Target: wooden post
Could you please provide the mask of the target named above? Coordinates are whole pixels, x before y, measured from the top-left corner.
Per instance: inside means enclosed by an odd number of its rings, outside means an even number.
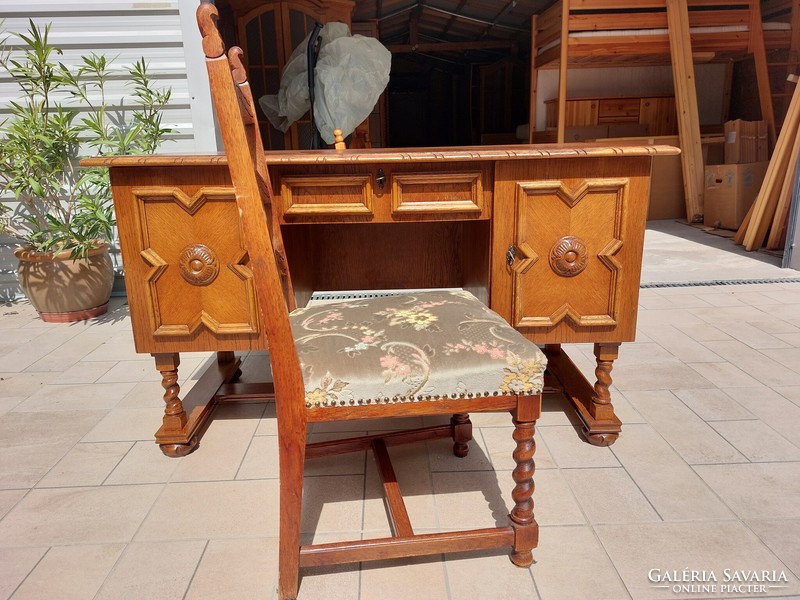
[[[703,213],[704,167],[703,163],[694,68],[692,56],[687,0],[666,0],[670,44],[681,150],[687,217],[688,222],[701,222]]]
[[[773,106],[768,66],[765,47],[760,6],[760,0],[750,0],[750,25],[749,50],[753,55],[755,64],[757,84],[762,118],[767,123],[770,146],[774,147],[776,140],[776,127]]]
[[[557,143],[564,143],[565,139],[566,115],[567,85],[568,52],[569,32],[569,0],[562,0],[560,60],[559,65],[558,113],[557,130]]]
[[[752,208],[752,215],[743,242],[746,250],[750,251],[760,248],[765,239],[778,202],[780,190],[779,185],[783,183],[794,139],[798,132],[798,125],[800,121],[800,86],[796,86],[794,93],[782,128],[760,190]]]
[[[537,48],[537,35],[538,17],[535,13],[532,17],[531,34],[531,50],[530,83],[529,129],[529,143],[534,143],[534,132],[536,128],[536,111],[537,95],[538,73],[538,67],[536,63],[537,58],[536,54]]]

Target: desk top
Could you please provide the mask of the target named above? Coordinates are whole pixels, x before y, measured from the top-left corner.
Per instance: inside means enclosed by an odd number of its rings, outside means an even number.
[[[590,143],[442,147],[432,148],[375,148],[371,149],[267,151],[267,163],[272,165],[342,164],[361,163],[446,162],[485,160],[509,160],[559,158],[674,155],[681,152],[677,147],[663,145],[611,145],[601,142]],[[228,164],[225,154],[199,155],[179,155],[115,156],[86,158],[81,161],[81,165],[111,167],[142,166],[160,167],[169,166],[207,166]]]

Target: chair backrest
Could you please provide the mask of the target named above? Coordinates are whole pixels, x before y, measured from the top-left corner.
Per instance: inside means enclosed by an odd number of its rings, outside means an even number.
[[[261,326],[269,346],[276,396],[282,397],[277,406],[279,419],[283,418],[288,430],[302,430],[304,444],[305,414],[303,381],[288,316],[294,305],[294,298],[277,218],[273,216],[272,190],[257,122],[254,103],[241,59],[242,49],[233,47],[227,55],[217,27],[218,11],[213,4],[204,0],[197,9],[197,19],[201,34],[212,99],[217,116],[240,217],[241,230],[249,257],[248,267],[253,271],[261,319]]]

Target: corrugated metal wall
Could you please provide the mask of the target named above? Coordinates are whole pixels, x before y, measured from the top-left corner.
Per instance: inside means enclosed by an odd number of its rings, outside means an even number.
[[[193,133],[192,115],[179,7],[179,0],[80,0],[58,2],[43,0],[10,1],[0,0],[0,39],[7,38],[7,48],[13,49],[22,43],[17,33],[27,31],[29,18],[41,27],[52,22],[50,38],[52,44],[64,50],[59,60],[68,66],[78,64],[83,56],[94,52],[114,59],[112,66],[115,76],[107,88],[107,100],[125,110],[131,107],[129,90],[126,86],[126,68],[143,56],[149,64],[149,70],[159,85],[170,86],[172,90],[171,103],[164,112],[164,124],[176,130],[162,146],[160,153],[191,153],[197,150]],[[15,275],[16,261],[9,251],[14,245],[7,239],[0,241],[0,300],[14,296],[17,292]],[[9,102],[18,95],[17,85],[4,73],[0,73],[0,121],[8,117]]]

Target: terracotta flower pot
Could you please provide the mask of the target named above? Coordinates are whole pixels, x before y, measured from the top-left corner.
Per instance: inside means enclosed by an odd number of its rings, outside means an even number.
[[[90,250],[87,258],[71,260],[69,250],[58,254],[34,252],[28,247],[17,248],[14,253],[19,260],[18,278],[21,287],[43,320],[49,322],[68,322],[82,320],[103,314],[107,311],[114,278],[113,266],[108,250],[108,244],[103,244],[97,248]]]

